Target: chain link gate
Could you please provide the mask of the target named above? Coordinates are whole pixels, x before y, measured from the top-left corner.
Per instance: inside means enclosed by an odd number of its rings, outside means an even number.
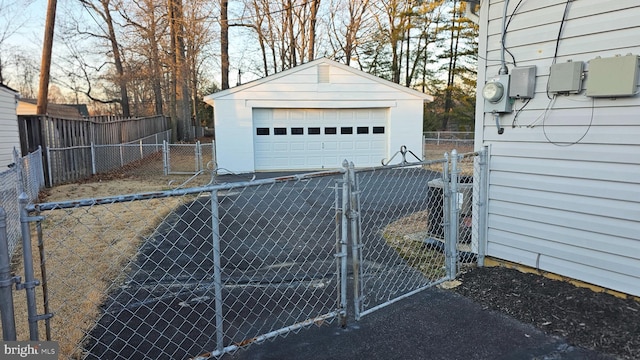
[[[429,215],[432,211],[442,211],[443,197],[438,198],[429,193],[429,182],[445,177],[446,160],[431,162],[381,167],[372,169],[352,170],[352,176],[355,184],[350,203],[354,216],[352,227],[355,283],[354,297],[355,318],[357,319],[394,302],[440,282],[446,280],[445,263],[445,256],[440,252],[427,246],[424,242],[428,235]]]
[[[400,165],[361,169],[349,168],[349,181],[351,185],[349,215],[350,215],[354,281],[354,307],[356,320],[364,316],[411,295],[456,277],[461,265],[477,261],[476,253],[485,254],[478,245],[481,233],[471,234],[474,218],[481,222],[484,204],[482,191],[477,191],[479,198],[474,202],[472,198],[474,171],[481,176],[486,162],[485,151],[460,155],[454,149],[450,156],[446,153],[444,159],[432,161],[407,163],[404,158]]]
[[[356,319],[412,294],[456,276],[459,257],[458,245],[467,237],[458,234],[459,224],[467,222],[466,202],[458,193],[458,160],[476,158],[477,153],[460,156],[452,153],[450,173],[449,159],[361,169],[346,165],[340,170],[103,198],[29,205],[25,198],[21,204],[25,260],[16,266],[27,275],[20,288],[28,291],[16,293],[16,303],[28,303],[28,322],[17,313],[18,323],[30,325],[17,328],[18,338],[37,339],[46,332],[46,339],[60,342],[61,358],[78,359],[217,358],[245,347],[307,327],[337,321],[346,325],[349,296],[353,302]],[[24,267],[39,260],[41,267],[27,272]],[[39,249],[33,259],[27,257],[31,247]],[[474,218],[483,210],[473,207]]]

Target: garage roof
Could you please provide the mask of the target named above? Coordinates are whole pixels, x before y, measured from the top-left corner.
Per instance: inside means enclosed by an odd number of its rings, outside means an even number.
[[[227,96],[276,80],[319,65],[328,65],[339,68],[343,70],[377,83],[390,87],[398,91],[414,97],[421,98],[424,102],[429,102],[433,101],[433,96],[406,87],[364,72],[350,66],[342,64],[326,58],[320,58],[315,60],[275,74],[228,89],[211,94],[204,97],[204,102],[214,107],[215,100]]]

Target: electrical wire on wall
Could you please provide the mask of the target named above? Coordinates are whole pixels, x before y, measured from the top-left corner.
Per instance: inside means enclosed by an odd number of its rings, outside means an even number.
[[[542,129],[545,139],[550,143],[556,146],[563,146],[561,147],[571,146],[577,144],[584,139],[589,132],[592,126],[594,117],[595,100],[592,98],[591,107],[591,111],[589,123],[585,131],[577,140],[568,142],[561,142],[552,140],[549,135],[546,124],[550,113],[553,109],[559,94],[551,94],[549,91],[549,85],[550,75],[547,79],[546,90],[546,94],[549,102],[543,113],[527,127],[534,127],[541,118],[542,120]],[[558,56],[558,50],[564,27],[570,8],[570,3],[575,0],[566,0],[565,6],[556,41],[553,59],[552,60],[552,65],[556,64]]]
[[[564,147],[571,146],[577,144],[584,139],[589,132],[593,124],[595,105],[595,98],[591,98],[591,111],[589,123],[587,126],[587,128],[580,138],[574,141],[570,142],[560,142],[551,140],[545,126],[545,118],[543,118],[542,125],[542,129],[546,140],[550,143],[556,146]],[[554,100],[556,97],[554,95]]]
[[[514,56],[508,48],[505,43],[506,36],[508,29],[509,26],[512,20],[520,6],[524,1],[525,0],[519,0],[511,14],[510,13],[509,19],[506,24],[501,39],[502,47],[510,56],[512,60],[512,65],[517,66],[516,60]]]
[[[558,53],[559,46],[562,34],[564,27],[569,10],[569,4],[574,0],[566,0],[565,7],[563,15],[556,40],[554,55],[552,61],[552,65],[556,64]],[[546,93],[549,100],[552,100],[552,97],[550,96],[549,89],[549,77],[547,80]]]
[[[511,57],[512,61],[507,63],[517,66],[516,60],[514,56],[508,49],[505,44],[506,34],[509,26],[518,9],[525,0],[520,0],[516,6],[509,16],[509,18],[505,25],[504,32],[501,36],[501,44],[507,54]],[[489,59],[478,55],[478,59],[479,58],[488,62],[502,62],[502,59]]]
[[[532,99],[533,98],[528,98],[520,109],[516,110],[513,121],[512,122],[512,128],[520,127],[520,124],[518,124],[517,120],[520,114],[526,107],[530,102]]]

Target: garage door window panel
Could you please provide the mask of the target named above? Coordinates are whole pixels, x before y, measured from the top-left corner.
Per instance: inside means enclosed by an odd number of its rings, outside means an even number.
[[[308,169],[335,168],[342,166],[342,161],[346,159],[354,162],[357,167],[379,165],[381,159],[386,157],[386,134],[387,120],[386,111],[375,109],[269,109],[269,111],[254,111],[254,156],[256,170]]]

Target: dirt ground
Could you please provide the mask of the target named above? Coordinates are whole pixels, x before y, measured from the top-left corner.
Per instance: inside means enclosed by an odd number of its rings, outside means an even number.
[[[519,320],[533,325],[547,333],[565,338],[570,344],[590,349],[622,359],[640,359],[640,302],[630,299],[623,299],[604,293],[598,293],[589,289],[577,287],[567,282],[549,279],[539,275],[526,273],[503,267],[471,268],[457,279],[463,282],[454,291],[482,305],[484,308],[504,313]]]

